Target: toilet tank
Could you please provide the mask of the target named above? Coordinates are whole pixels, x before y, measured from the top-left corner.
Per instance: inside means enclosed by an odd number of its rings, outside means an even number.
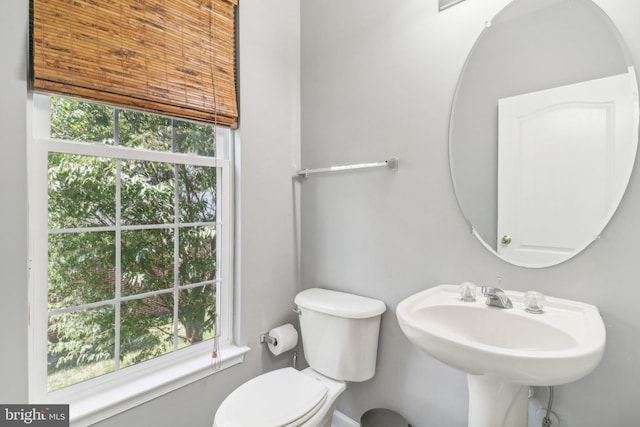
[[[312,369],[333,379],[356,382],[368,380],[373,377],[375,373],[380,322],[381,316],[387,306],[380,300],[326,289],[312,288],[301,292],[296,296],[294,301],[298,308],[301,333],[305,358]]]

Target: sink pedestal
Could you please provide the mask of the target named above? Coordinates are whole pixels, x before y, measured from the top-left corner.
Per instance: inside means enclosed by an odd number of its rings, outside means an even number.
[[[468,420],[468,427],[527,427],[528,395],[528,387],[516,384],[509,383],[489,377],[468,374],[469,405]]]

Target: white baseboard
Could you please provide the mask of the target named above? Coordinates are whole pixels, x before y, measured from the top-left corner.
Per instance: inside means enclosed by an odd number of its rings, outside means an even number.
[[[336,410],[333,415],[332,420],[332,427],[360,427],[359,422],[353,420],[342,413]]]

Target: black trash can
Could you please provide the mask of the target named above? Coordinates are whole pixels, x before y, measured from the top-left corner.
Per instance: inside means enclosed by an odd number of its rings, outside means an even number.
[[[366,411],[362,416],[360,422],[360,427],[411,427],[405,419],[399,414],[391,410],[382,408],[376,408]]]

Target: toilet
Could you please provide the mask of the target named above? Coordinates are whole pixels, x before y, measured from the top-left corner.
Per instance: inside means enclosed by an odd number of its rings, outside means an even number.
[[[380,319],[387,307],[382,301],[327,289],[311,288],[297,294],[294,301],[299,315],[301,333],[305,358],[310,366],[301,371],[291,368],[280,369],[263,374],[246,382],[235,390],[222,402],[215,415],[214,427],[330,427],[337,400],[346,387],[346,382],[361,382],[371,378],[375,375]]]

